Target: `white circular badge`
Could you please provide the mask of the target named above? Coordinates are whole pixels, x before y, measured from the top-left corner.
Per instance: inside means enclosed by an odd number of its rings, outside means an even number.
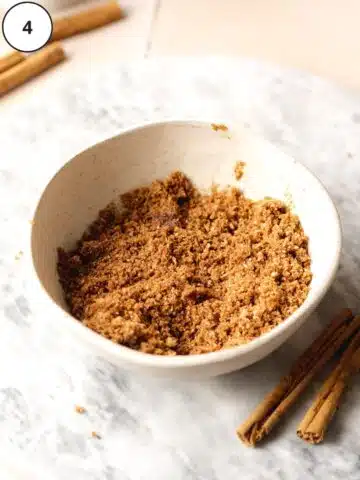
[[[2,29],[4,37],[8,44],[16,50],[23,52],[33,52],[43,47],[49,40],[51,36],[53,27],[52,20],[50,15],[45,8],[38,4],[33,2],[22,2],[15,5],[8,10],[3,18]]]

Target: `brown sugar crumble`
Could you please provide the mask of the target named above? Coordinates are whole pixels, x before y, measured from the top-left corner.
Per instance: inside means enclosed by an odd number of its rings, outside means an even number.
[[[24,254],[22,250],[20,250],[15,256],[15,260],[17,261],[21,259],[23,255]]]
[[[76,405],[75,408],[76,413],[82,414],[86,413],[86,409],[84,407]]]
[[[79,242],[75,250],[68,252],[58,249],[58,273],[71,313],[88,327],[116,343],[147,353],[163,355],[182,355],[206,353],[246,343],[272,329],[297,309],[304,301],[308,293],[311,277],[308,242],[299,220],[282,202],[275,200],[251,201],[237,187],[220,190],[215,187],[207,194],[200,193],[182,172],[175,172],[165,179],[122,195],[123,211],[119,214],[113,205],[104,209]]]
[[[221,131],[225,132],[228,131],[228,127],[226,125],[222,124],[219,124],[213,123],[212,122],[211,127],[214,131]]]
[[[240,161],[236,163],[234,168],[234,172],[236,180],[240,180],[244,174],[244,168],[246,164],[245,162]]]

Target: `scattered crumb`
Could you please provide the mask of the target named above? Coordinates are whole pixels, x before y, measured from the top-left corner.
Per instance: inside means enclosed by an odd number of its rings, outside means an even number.
[[[347,157],[351,159],[352,157],[353,159],[353,154],[349,152],[347,153]]]
[[[84,407],[77,405],[75,407],[75,411],[80,414],[82,414],[86,413],[86,409]]]
[[[18,261],[16,260],[21,260],[19,259],[23,256],[23,252],[21,249],[15,256],[15,260]]]
[[[245,162],[241,161],[240,161],[235,164],[235,166],[234,171],[236,180],[240,180],[242,177],[244,173]]]
[[[34,220],[29,220],[29,224],[31,225],[34,225]]]
[[[145,353],[161,355],[180,355],[199,354],[228,348],[248,342],[277,326],[303,303],[308,294],[311,277],[308,241],[297,216],[293,214],[283,202],[276,200],[251,201],[237,188],[220,189],[214,188],[207,193],[201,193],[182,172],[174,172],[168,178],[134,190],[122,195],[124,209],[120,214],[113,205],[105,208],[78,243],[75,250],[69,252],[59,249],[58,272],[71,313],[88,327],[114,342]]]
[[[286,205],[289,209],[289,210],[293,210],[295,209],[295,205],[294,202],[293,197],[289,189],[287,188],[284,194],[284,201]]]
[[[221,131],[225,132],[228,131],[228,127],[226,125],[222,124],[219,124],[213,123],[212,122],[211,127],[214,131]]]
[[[96,431],[92,431],[91,434],[92,437],[94,438],[101,439],[101,437]]]

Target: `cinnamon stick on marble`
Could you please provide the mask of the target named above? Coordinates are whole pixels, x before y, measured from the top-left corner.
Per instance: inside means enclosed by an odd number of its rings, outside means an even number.
[[[278,385],[266,397],[242,425],[237,430],[238,437],[248,446],[254,446],[268,434],[305,389],[312,379],[341,346],[347,340],[360,328],[360,317],[353,318],[352,313],[349,309],[343,309],[333,320],[329,325],[299,358],[292,367],[288,375],[282,378]]]
[[[297,435],[306,442],[313,444],[317,444],[323,441],[325,433],[339,405],[343,393],[350,380],[351,375],[357,371],[360,365],[360,332],[358,332],[345,350],[338,365],[333,370],[323,385],[303,419],[298,428]]]
[[[65,54],[63,49],[59,43],[54,43],[29,56],[23,61],[0,74],[0,97],[20,85],[43,72],[53,66],[59,63],[65,59]]]
[[[17,52],[12,52],[0,58],[0,73],[4,72],[5,71],[23,61],[26,57],[22,53],[15,51]]]
[[[121,19],[124,16],[118,2],[112,1],[98,5],[81,12],[72,14],[59,18],[54,21],[51,41],[55,41],[66,38],[84,32],[88,31]]]

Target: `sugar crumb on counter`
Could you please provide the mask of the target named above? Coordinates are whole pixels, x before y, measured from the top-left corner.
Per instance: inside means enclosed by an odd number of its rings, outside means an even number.
[[[212,122],[211,127],[214,131],[220,131],[227,132],[229,130],[227,126],[224,124],[219,124],[213,123]]]
[[[82,414],[86,413],[86,409],[84,407],[77,405],[76,404],[75,409],[76,413]]]
[[[17,261],[21,259],[24,253],[21,249],[15,256],[15,260]]]
[[[242,161],[238,161],[235,165],[234,170],[234,172],[236,180],[240,180],[244,174],[244,169],[246,165],[246,163]]]

